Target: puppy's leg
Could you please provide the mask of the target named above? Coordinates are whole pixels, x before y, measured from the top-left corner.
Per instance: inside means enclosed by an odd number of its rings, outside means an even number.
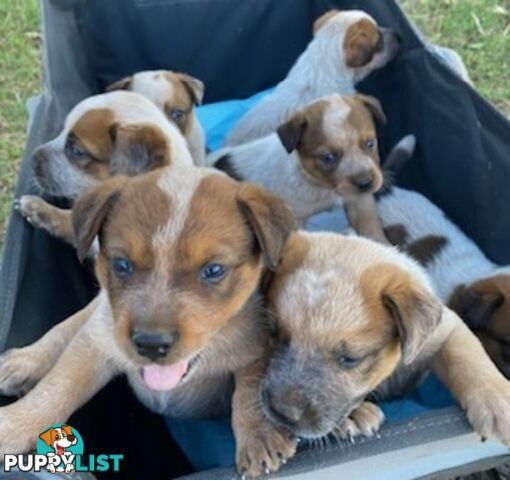
[[[253,364],[236,375],[236,386],[233,398],[232,409],[232,423],[236,441],[236,462],[239,473],[251,477],[255,477],[278,470],[288,459],[294,455],[296,448],[296,440],[287,433],[278,429],[271,424],[263,412],[260,403],[260,394],[259,389],[261,380],[265,370],[265,359]]]
[[[366,237],[383,244],[390,244],[384,233],[383,227],[377,214],[374,196],[370,193],[343,199],[344,210],[350,224],[360,236]]]
[[[510,445],[510,382],[504,378],[490,359],[477,338],[457,316],[454,328],[444,342],[440,349],[433,358],[432,365],[433,369],[448,387],[456,397],[460,404],[466,411],[467,416],[474,429],[483,437],[495,437],[507,445]],[[457,315],[445,308],[445,315]]]
[[[351,440],[358,436],[363,436],[370,437],[376,435],[385,419],[384,413],[378,406],[371,402],[365,401],[350,413],[348,417],[334,430],[333,434],[338,438]]]
[[[110,380],[116,372],[113,362],[96,346],[96,341],[85,328],[76,335],[53,368],[27,395],[16,402],[0,409],[0,459],[7,453],[16,454],[26,452],[34,448],[39,434],[50,425],[67,421],[70,415],[86,402]]]
[[[29,223],[35,227],[44,229],[54,236],[62,239],[74,246],[75,240],[71,217],[71,210],[60,209],[48,203],[39,197],[31,195],[25,195],[15,202],[14,207],[26,218]]]
[[[28,391],[49,372],[81,326],[90,318],[98,303],[98,297],[90,302],[87,306],[51,329],[40,339],[29,346],[11,349],[0,355],[0,394],[10,396],[14,395],[19,396],[24,394]]]

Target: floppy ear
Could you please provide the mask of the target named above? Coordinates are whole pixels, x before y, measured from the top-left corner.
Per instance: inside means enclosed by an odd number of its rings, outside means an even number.
[[[128,76],[116,81],[109,85],[105,88],[105,92],[109,92],[117,90],[126,90],[130,89],[132,81],[132,76]]]
[[[478,293],[472,288],[461,286],[454,293],[449,303],[449,305],[465,322],[472,330],[479,330],[485,328],[494,313],[504,302],[504,298],[501,294],[496,292]]]
[[[241,184],[237,196],[237,202],[241,212],[252,230],[254,234],[262,254],[265,266],[271,270],[275,270],[280,262],[284,246],[291,232],[296,229],[296,223],[293,215],[290,209],[284,201],[278,197],[264,190],[263,188],[253,184],[247,183]]]
[[[287,121],[278,127],[277,134],[287,153],[290,153],[296,149],[299,145],[307,126],[307,121],[305,115],[299,112],[290,117]]]
[[[315,21],[313,25],[313,34],[316,35],[320,28],[321,29],[332,17],[341,12],[338,10],[331,10],[318,17]]]
[[[166,165],[170,164],[170,155],[169,140],[160,129],[152,125],[136,124],[117,126],[113,137],[114,149],[111,160],[111,170],[114,175],[120,175],[135,176]]]
[[[71,426],[66,425],[62,425],[61,428],[67,435],[73,435],[72,428]]]
[[[203,100],[205,88],[204,83],[200,80],[187,74],[179,73],[177,75],[192,98],[195,105],[201,105]]]
[[[395,322],[401,343],[403,362],[407,365],[411,364],[417,357],[427,339],[441,321],[443,306],[437,298],[406,271],[393,264],[382,263],[366,271],[363,275],[365,292],[372,297],[376,295],[376,302],[380,302]]]
[[[72,222],[75,235],[77,251],[80,263],[86,258],[94,239],[99,232],[106,219],[109,212],[118,198],[122,187],[126,181],[127,177],[116,177],[96,187],[91,189],[77,199],[72,210]]]
[[[384,112],[381,104],[379,100],[372,96],[357,94],[359,95],[355,95],[355,99],[361,102],[369,111],[375,121],[382,125],[386,125],[387,121],[387,118]]]
[[[363,28],[353,25],[348,31],[344,42],[345,62],[347,66],[355,68],[364,66],[371,61],[375,53],[375,45],[369,33]]]
[[[55,439],[55,432],[53,428],[51,428],[44,432],[39,435],[39,438],[47,445],[51,447]]]

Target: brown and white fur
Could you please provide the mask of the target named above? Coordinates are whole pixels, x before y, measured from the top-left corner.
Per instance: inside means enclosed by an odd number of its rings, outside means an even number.
[[[0,359],[0,391],[16,394],[16,386],[37,382],[29,366],[36,367],[35,375],[47,372],[29,393],[13,404],[0,408],[0,458],[5,453],[20,453],[32,448],[39,432],[47,425],[64,421],[117,374],[124,373],[139,399],[154,411],[177,417],[206,417],[228,413],[235,382],[235,396],[242,397],[252,381],[251,362],[265,356],[265,339],[259,283],[263,270],[276,268],[286,240],[295,222],[284,202],[255,185],[239,183],[213,169],[189,167],[175,161],[168,167],[135,177],[116,177],[93,188],[77,200],[72,212],[79,256],[83,257],[99,232],[100,248],[96,263],[96,274],[102,289],[95,300],[81,313],[60,324],[34,345],[4,353]],[[239,468],[249,470],[251,474],[264,473],[261,467],[275,469],[295,450],[295,440],[281,433],[264,418],[233,407],[233,421],[237,425]],[[213,278],[207,273],[219,265],[224,269],[222,275]]]
[[[400,237],[393,240],[425,267],[440,299],[456,312],[479,337],[491,357],[505,376],[510,377],[510,266],[500,266],[489,260],[479,247],[460,230],[440,209],[421,194],[400,188],[393,187],[388,193],[380,197],[377,202],[377,211],[390,237],[396,233]]]
[[[184,138],[180,132],[151,101],[141,95],[130,92],[119,91],[89,97],[75,106],[67,116],[63,129],[56,138],[41,146],[34,153],[32,159],[36,180],[46,193],[72,200],[87,189],[116,175],[135,175],[173,163],[192,166],[193,161]],[[71,224],[70,211],[57,208],[35,195],[25,195],[15,202],[15,207],[34,227],[46,229],[49,233],[74,244],[74,235]]]
[[[275,131],[279,125],[286,121],[290,115],[319,97],[336,93],[347,94],[356,94],[355,85],[372,72],[384,66],[395,57],[399,49],[399,41],[397,35],[391,30],[379,27],[374,19],[368,13],[358,10],[337,11],[333,10],[317,19],[314,25],[314,38],[292,68],[285,79],[278,84],[276,89],[245,115],[241,119],[227,136],[226,145],[235,145],[259,138]]]
[[[135,73],[131,76],[125,77],[108,86],[106,91],[121,90],[128,90],[143,95],[153,102],[180,130],[186,139],[191,154],[196,165],[204,165],[205,157],[205,134],[196,116],[195,107],[202,104],[204,93],[204,84],[198,79],[186,74],[167,70],[149,70]]]
[[[317,438],[339,430],[343,433],[346,420],[351,420],[351,428],[364,430],[377,429],[383,415],[373,403],[367,403],[367,399],[382,399],[400,395],[422,373],[428,369],[434,370],[456,397],[474,428],[482,437],[494,437],[510,445],[510,382],[504,378],[488,357],[479,341],[455,313],[443,305],[435,294],[425,271],[414,261],[394,248],[381,245],[361,237],[348,237],[331,233],[298,233],[291,235],[284,252],[282,262],[275,274],[268,293],[268,302],[274,342],[273,354],[258,393],[264,411],[270,420],[298,437]]]
[[[331,95],[316,100],[294,114],[278,128],[277,132],[241,145],[224,148],[208,156],[207,163],[223,170],[235,178],[259,183],[270,191],[279,195],[290,204],[299,223],[303,225],[306,219],[316,213],[343,205],[350,223],[358,233],[382,242],[386,240],[375,211],[372,194],[382,186],[382,178],[374,119],[384,124],[386,119],[380,103],[374,98],[362,95]]]

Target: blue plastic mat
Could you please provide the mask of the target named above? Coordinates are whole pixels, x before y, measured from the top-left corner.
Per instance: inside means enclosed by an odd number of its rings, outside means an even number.
[[[173,436],[195,469],[199,471],[221,466],[228,466],[235,463],[235,444],[229,419],[201,420],[181,420],[166,418],[167,424]],[[434,375],[430,375],[414,392],[402,399],[382,403],[382,406],[388,422],[396,421],[415,416],[433,409],[448,407],[455,403],[453,397]],[[233,100],[206,105],[198,108],[198,118],[206,130],[208,147],[213,151],[221,146],[227,133],[242,115],[272,90],[267,90],[244,100]],[[338,218],[343,212],[335,211],[315,216],[307,224],[307,228],[311,230],[321,229],[335,231],[341,231],[345,226],[345,221]]]

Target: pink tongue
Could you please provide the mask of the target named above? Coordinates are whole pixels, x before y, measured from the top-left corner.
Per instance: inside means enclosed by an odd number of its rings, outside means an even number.
[[[164,366],[157,365],[155,364],[143,367],[143,378],[146,385],[153,390],[163,391],[172,389],[177,385],[186,372],[188,367],[188,360],[183,360],[172,365]]]

